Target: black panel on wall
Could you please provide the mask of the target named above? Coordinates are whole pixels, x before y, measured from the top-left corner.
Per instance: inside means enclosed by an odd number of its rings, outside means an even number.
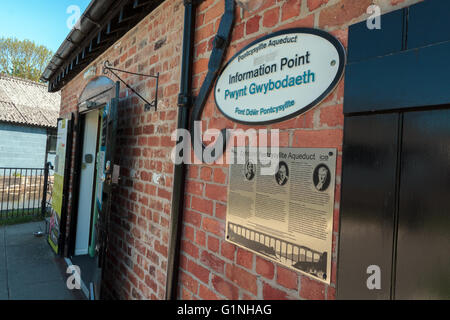
[[[382,27],[378,32],[367,29],[366,20],[349,27],[348,64],[346,68],[344,110],[345,114],[368,112],[372,112],[441,105],[450,103],[449,77],[450,71],[450,64],[448,60],[450,56],[450,0],[427,0],[412,6],[380,16]]]
[[[399,207],[395,299],[450,299],[450,168],[449,164],[450,154],[450,109],[404,113],[403,129],[402,157]]]
[[[450,41],[450,0],[427,0],[423,2],[410,7],[409,11],[408,28],[408,37],[407,46],[409,49],[416,48],[444,41]]]
[[[448,165],[450,157],[450,110],[450,77],[450,0],[426,0],[422,3],[382,16],[382,20],[394,33],[381,32],[369,34],[364,22],[349,28],[349,61],[346,71],[344,107],[345,120],[344,131],[343,164],[337,283],[337,297],[341,299],[440,298],[450,298],[450,196],[450,170]],[[366,272],[368,265],[378,265],[381,269],[382,282],[380,290],[368,290],[366,283],[369,276]],[[401,17],[402,36],[397,32]],[[422,111],[431,109],[440,107],[441,111]]]
[[[380,16],[381,25],[381,29],[368,29],[366,21],[350,26],[349,35],[349,41],[352,45],[348,48],[348,63],[352,63],[374,57],[381,56],[398,52],[402,50],[404,11],[402,10],[399,10]]]
[[[377,114],[379,115],[346,117],[343,156],[343,173],[340,221],[340,231],[337,294],[339,299],[390,299],[392,258],[395,206],[397,159],[397,149],[399,114]],[[367,286],[367,268],[372,265],[378,265],[381,270],[381,290],[369,290]]]
[[[439,44],[425,47],[419,49],[405,51],[392,55],[370,59],[360,63],[350,64],[346,68],[345,88],[344,113],[373,112],[445,104],[450,103],[450,64],[449,60],[450,54],[450,41]]]

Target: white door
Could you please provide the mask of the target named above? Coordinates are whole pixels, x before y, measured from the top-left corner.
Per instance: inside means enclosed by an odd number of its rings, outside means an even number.
[[[79,195],[78,206],[77,229],[76,237],[75,256],[88,254],[90,228],[92,204],[93,193],[96,156],[98,125],[98,111],[93,111],[86,114],[85,121],[85,128],[83,142],[83,147]]]

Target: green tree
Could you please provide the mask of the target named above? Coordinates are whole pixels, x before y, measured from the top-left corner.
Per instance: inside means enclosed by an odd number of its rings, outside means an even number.
[[[26,40],[21,41],[15,38],[1,38],[0,40],[0,72],[9,75],[27,79],[37,82],[40,82],[40,77],[48,63],[49,63],[53,55],[52,51],[42,45],[37,45],[34,41]]]

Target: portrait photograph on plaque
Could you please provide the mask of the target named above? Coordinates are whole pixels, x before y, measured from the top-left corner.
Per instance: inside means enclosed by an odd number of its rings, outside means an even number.
[[[256,148],[235,147],[230,151],[244,160],[230,166],[230,180],[228,190],[228,203],[226,223],[226,240],[296,271],[304,273],[325,283],[330,283],[335,180],[337,150],[332,148],[280,148],[279,153],[271,155],[272,161],[276,162],[274,174],[267,174],[262,170],[266,165],[254,160],[258,152]]]

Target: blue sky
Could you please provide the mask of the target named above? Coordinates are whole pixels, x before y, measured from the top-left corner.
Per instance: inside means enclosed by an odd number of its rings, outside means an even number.
[[[44,45],[55,52],[63,41],[70,31],[67,25],[67,21],[74,15],[74,11],[67,13],[69,6],[78,6],[82,14],[90,2],[90,0],[0,0],[0,37],[15,37],[21,40],[27,39],[32,40],[38,44]]]

